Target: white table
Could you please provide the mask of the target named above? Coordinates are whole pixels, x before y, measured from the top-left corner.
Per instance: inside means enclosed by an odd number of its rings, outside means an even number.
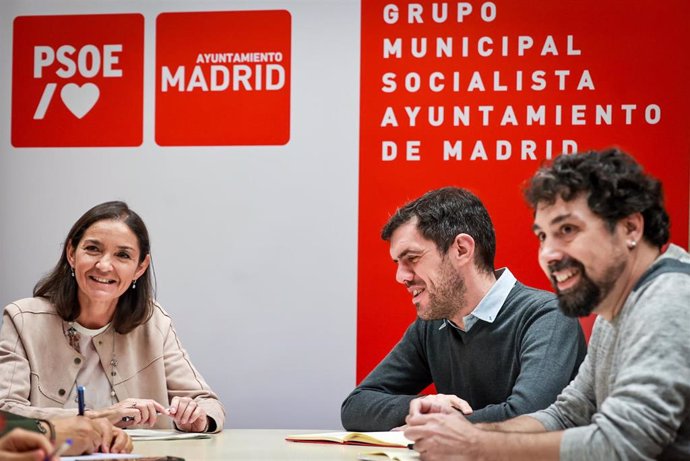
[[[239,461],[252,460],[279,461],[283,460],[304,461],[310,460],[327,461],[355,461],[360,453],[376,451],[377,447],[332,444],[287,442],[284,438],[290,434],[329,432],[322,429],[313,430],[239,429],[228,429],[210,439],[201,439],[162,441],[134,441],[134,452],[152,456],[161,456],[166,455],[182,457],[187,461],[208,460]],[[385,448],[386,451],[397,451],[409,453],[408,449]]]

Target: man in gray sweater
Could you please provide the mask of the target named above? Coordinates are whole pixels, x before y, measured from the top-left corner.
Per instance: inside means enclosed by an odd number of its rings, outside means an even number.
[[[633,158],[617,150],[558,157],[552,166],[536,172],[526,195],[535,212],[534,231],[540,242],[539,262],[556,290],[562,310],[570,315],[581,316],[593,312],[598,314],[586,358],[576,378],[548,409],[499,423],[473,425],[456,412],[422,401],[411,404],[405,435],[413,441],[423,460],[538,459],[589,460],[690,460],[690,254],[676,245],[666,245],[669,238],[669,218],[664,208],[660,182],[646,174]]]
[[[367,431],[387,430],[403,425],[411,402],[430,384],[434,384],[438,393],[424,397],[425,402],[461,411],[472,421],[500,421],[547,407],[573,378],[585,354],[585,340],[577,320],[562,315],[553,294],[527,287],[518,282],[507,268],[494,271],[495,238],[493,226],[486,209],[478,198],[466,190],[450,187],[432,191],[400,208],[384,227],[381,238],[390,242],[390,254],[397,267],[396,280],[407,288],[419,317],[407,330],[400,342],[347,398],[342,405],[341,418],[346,430]]]

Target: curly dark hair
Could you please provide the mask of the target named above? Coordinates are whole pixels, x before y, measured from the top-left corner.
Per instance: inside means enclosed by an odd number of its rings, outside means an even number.
[[[139,244],[139,263],[141,263],[150,252],[150,241],[147,229],[139,215],[129,208],[126,203],[119,201],[111,201],[94,206],[78,219],[72,227],[65,240],[63,251],[55,268],[37,283],[33,293],[35,297],[42,297],[53,303],[60,317],[66,321],[73,321],[79,316],[81,309],[78,299],[78,286],[71,274],[72,269],[68,261],[65,249],[71,244],[74,249],[78,246],[87,229],[96,222],[103,220],[116,220],[125,223],[136,236]],[[154,286],[151,274],[153,270],[151,265],[137,280],[137,289],[129,289],[119,298],[112,324],[117,333],[125,334],[147,321],[152,315],[154,303]]]
[[[645,173],[641,165],[630,155],[615,148],[611,148],[600,152],[594,151],[573,155],[559,155],[550,166],[542,168],[535,173],[525,191],[525,198],[534,210],[539,203],[553,204],[559,197],[568,202],[582,194],[587,194],[587,203],[592,212],[601,217],[612,231],[619,220],[639,211],[644,219],[644,238],[659,248],[668,242],[670,222],[663,203],[662,185],[660,181]]]
[[[473,237],[476,243],[477,253],[475,264],[480,271],[493,272],[496,247],[495,233],[493,225],[487,210],[477,196],[467,190],[455,187],[446,187],[439,189],[433,190],[399,208],[389,219],[381,231],[381,239],[388,241],[397,228],[417,217],[417,228],[423,237],[434,242],[440,254],[447,252],[458,234],[465,233]]]

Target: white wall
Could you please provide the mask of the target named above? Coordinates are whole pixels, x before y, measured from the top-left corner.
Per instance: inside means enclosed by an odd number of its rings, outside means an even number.
[[[226,405],[228,428],[340,428],[340,403],[355,384],[355,361],[359,55],[359,1],[102,1],[96,2],[3,0],[0,4],[0,304],[30,296],[34,283],[56,263],[69,226],[90,207],[105,200],[123,199],[144,218],[151,234],[159,301],[169,311],[194,362]],[[155,19],[159,12],[240,10],[287,9],[292,14],[291,138],[285,147],[160,148],[154,143]],[[10,143],[12,21],[16,15],[102,13],[141,12],[146,20],[145,64],[144,143],[140,148],[13,148]]]

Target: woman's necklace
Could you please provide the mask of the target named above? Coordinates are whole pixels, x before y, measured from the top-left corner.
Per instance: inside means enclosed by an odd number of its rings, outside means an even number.
[[[117,374],[116,369],[118,362],[115,353],[115,341],[116,333],[113,327],[111,330],[112,338],[111,359],[109,363],[110,367],[109,377],[107,372],[103,370],[110,388],[110,393],[111,403],[115,405],[118,401],[114,387],[113,382]],[[68,327],[65,334],[71,347],[77,352],[81,354],[82,353],[80,345],[81,334],[75,326],[75,322],[68,322]],[[95,333],[97,335],[112,325],[107,325]]]
[[[80,352],[80,346],[79,344],[80,336],[78,332],[74,326],[74,322],[69,322],[69,327],[66,332],[67,338],[68,336],[68,341],[70,345],[75,351]]]
[[[112,336],[112,345],[110,365],[111,366],[110,375],[108,379],[110,384],[111,390],[110,394],[112,403],[117,403],[116,392],[115,393],[113,382],[115,378],[116,374],[116,368],[118,363],[117,359],[115,355],[115,337],[116,333],[113,327],[111,332]]]

